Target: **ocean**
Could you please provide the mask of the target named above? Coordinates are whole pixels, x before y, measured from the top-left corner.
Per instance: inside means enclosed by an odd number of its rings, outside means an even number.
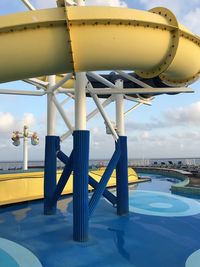
[[[136,159],[129,159],[129,166],[141,166],[164,165],[169,165],[169,162],[171,162],[175,165],[181,162],[183,165],[194,166],[200,166],[200,158],[163,158],[143,159],[140,158]],[[23,166],[23,162],[21,161],[3,161],[1,162],[0,163],[0,170],[6,171],[7,170],[21,170]],[[90,167],[96,167],[105,166],[107,165],[109,160],[107,159],[91,159],[89,163]],[[29,160],[28,165],[30,168],[37,167],[43,167],[44,165],[44,161],[30,161]],[[58,161],[57,164],[58,168],[62,168],[64,165],[62,162]]]

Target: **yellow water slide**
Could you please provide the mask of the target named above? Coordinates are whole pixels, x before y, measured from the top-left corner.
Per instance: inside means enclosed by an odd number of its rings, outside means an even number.
[[[0,206],[8,204],[15,203],[44,198],[44,172],[36,172],[14,173],[0,174]],[[136,172],[132,168],[128,168],[128,178],[129,184],[139,183],[143,181],[143,179],[138,179]],[[99,182],[106,168],[102,168],[98,170],[89,171],[89,175],[93,178],[98,182]],[[62,194],[71,194],[73,191],[73,175],[71,175],[68,182],[63,191]],[[106,187],[111,187],[116,186],[116,172],[114,171]],[[57,171],[57,182],[59,179],[62,171]],[[87,187],[90,190],[94,189],[90,186]]]
[[[187,84],[197,79],[200,69],[200,38],[189,31],[177,22],[176,18],[170,10],[163,8],[155,8],[149,11],[142,11],[131,9],[107,7],[57,7],[59,8],[39,10],[13,14],[0,17],[0,82],[5,82],[46,75],[95,70],[113,70],[118,69],[135,71],[139,76],[147,78],[158,76],[166,83],[172,85],[178,85]]]

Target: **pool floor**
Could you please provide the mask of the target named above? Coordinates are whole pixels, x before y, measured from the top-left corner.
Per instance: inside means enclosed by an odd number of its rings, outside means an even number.
[[[153,267],[200,267],[200,202],[191,199],[179,197],[167,193],[167,189],[162,192],[152,191],[152,184],[138,186],[136,190],[130,190],[130,215],[120,217],[116,215],[116,209],[102,198],[90,222],[89,242],[84,243],[80,243],[72,241],[72,198],[68,197],[62,198],[58,203],[58,207],[57,214],[52,216],[43,216],[43,205],[42,201],[38,201],[0,209],[0,267],[7,267],[85,267],[95,266],[102,267],[112,266]],[[17,250],[21,256],[16,259]],[[6,261],[11,262],[9,266],[5,265]],[[10,252],[8,243],[13,248]],[[32,254],[32,258],[27,254],[28,252]],[[13,258],[16,261],[11,265]],[[159,178],[155,183],[160,182]]]

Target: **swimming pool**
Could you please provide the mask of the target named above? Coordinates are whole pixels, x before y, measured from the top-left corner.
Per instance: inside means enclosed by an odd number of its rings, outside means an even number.
[[[169,190],[172,182],[176,182],[178,180],[158,175],[147,175],[152,178],[152,182],[143,183],[136,186],[130,186],[130,214],[127,216],[118,217],[114,208],[106,201],[102,199],[90,222],[90,240],[86,243],[77,243],[72,240],[72,197],[64,197],[58,203],[58,211],[56,215],[52,216],[45,216],[42,214],[43,210],[43,205],[41,201],[23,204],[5,208],[0,210],[0,237],[16,243],[11,244],[27,248],[22,252],[22,260],[25,256],[27,250],[40,261],[43,267],[62,267],[99,266],[105,267],[109,266],[156,267],[199,267],[200,257],[200,203],[195,200],[172,195]],[[4,259],[8,256],[5,253],[9,253],[3,245],[5,242],[0,242],[0,252],[4,250]],[[31,260],[27,266],[34,267],[39,267],[40,262],[35,262],[39,265],[32,265]]]

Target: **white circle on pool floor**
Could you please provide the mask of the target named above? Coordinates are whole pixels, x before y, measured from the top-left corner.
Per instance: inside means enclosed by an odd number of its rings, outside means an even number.
[[[40,262],[36,256],[30,251],[24,247],[12,241],[2,238],[0,238],[0,249],[1,249],[7,253],[10,257],[12,257],[15,262],[21,267],[42,267],[41,263]]]
[[[200,202],[196,201],[196,200],[180,196],[174,195],[167,193],[154,191],[142,190],[135,190],[130,195],[130,211],[141,214],[156,216],[173,217],[186,216],[190,216],[200,214]]]
[[[196,251],[189,256],[186,262],[185,267],[199,267],[200,265],[200,249]]]
[[[173,205],[172,204],[164,203],[152,203],[149,205],[155,208],[162,208],[167,209],[173,207]]]

